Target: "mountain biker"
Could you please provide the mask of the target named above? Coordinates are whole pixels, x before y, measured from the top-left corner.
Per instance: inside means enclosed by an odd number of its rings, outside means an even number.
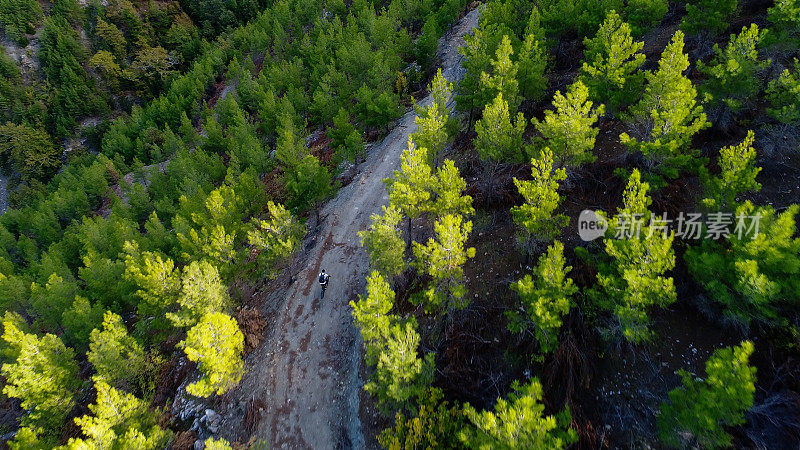
[[[330,276],[328,275],[324,269],[320,272],[318,279],[320,286],[321,284],[322,292],[322,296],[324,296],[325,288],[326,290],[329,280]]]

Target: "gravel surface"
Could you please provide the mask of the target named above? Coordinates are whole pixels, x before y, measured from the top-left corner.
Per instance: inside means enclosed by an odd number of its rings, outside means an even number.
[[[409,134],[415,131],[414,112],[408,111],[384,139],[372,147],[360,173],[320,210],[321,224],[307,243],[304,263],[285,293],[283,306],[264,343],[247,357],[248,372],[239,387],[226,396],[228,404],[245,404],[252,399],[261,399],[264,403],[256,428],[257,437],[267,440],[273,448],[365,448],[359,416],[359,394],[364,381],[359,378],[361,351],[359,334],[352,321],[349,303],[365,290],[365,279],[369,269],[367,254],[361,247],[357,233],[369,226],[371,214],[377,213],[389,202],[382,180],[391,176],[398,167],[402,151],[407,148]],[[443,76],[456,83],[464,74],[458,49],[464,38],[478,23],[478,9],[468,12],[441,40],[439,50]],[[240,406],[228,420],[226,434],[237,435],[243,429],[245,409]],[[332,276],[324,299],[320,298],[317,276],[323,267]],[[420,103],[430,104],[429,96]]]

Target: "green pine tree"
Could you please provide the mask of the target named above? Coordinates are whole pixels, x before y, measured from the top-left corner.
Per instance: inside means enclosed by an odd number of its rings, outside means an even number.
[[[731,447],[732,437],[723,427],[737,426],[745,423],[744,413],[753,406],[756,379],[755,375],[756,369],[747,363],[755,347],[750,341],[744,341],[739,346],[722,348],[715,351],[705,364],[706,372],[705,379],[695,377],[683,370],[679,371],[683,386],[670,390],[668,402],[663,402],[657,422],[660,440],[667,446],[686,448],[692,447],[707,448]]]
[[[434,167],[438,167],[440,163],[440,154],[450,137],[455,134],[458,123],[451,117],[450,110],[447,105],[452,96],[453,84],[444,78],[440,68],[427,88],[431,98],[431,104],[427,106],[415,105],[417,131],[411,134],[411,138],[417,145],[428,149],[429,163]]]
[[[320,163],[319,159],[313,155],[305,155],[298,163],[288,168],[284,175],[284,180],[289,196],[287,204],[298,210],[313,208],[317,215],[319,221],[317,206],[332,193],[331,184],[332,180],[328,169]]]
[[[493,163],[489,178],[494,178],[494,171],[501,162],[517,162],[522,159],[523,135],[526,124],[525,118],[521,112],[517,113],[515,120],[512,122],[509,105],[505,100],[501,91],[492,103],[487,105],[483,112],[482,118],[475,124],[476,135],[474,146],[482,160],[489,161]]]
[[[48,333],[41,337],[21,330],[17,321],[7,315],[3,320],[3,333],[2,338],[7,346],[6,357],[9,362],[3,364],[0,371],[5,379],[3,394],[21,400],[21,407],[28,412],[21,420],[21,425],[46,430],[46,434],[57,435],[64,419],[74,406],[74,397],[81,384],[78,374],[78,367],[73,350],[65,346],[57,336]]]
[[[108,310],[103,317],[102,330],[96,328],[91,332],[89,348],[87,359],[94,369],[95,373],[92,379],[96,382],[103,382],[115,387],[122,387],[133,382],[144,371],[145,359],[144,349],[133,337],[129,336],[121,317]]]
[[[608,15],[593,39],[585,38],[584,43],[586,47],[583,65],[581,69],[581,79],[589,89],[592,99],[605,104],[613,111],[617,110],[633,101],[640,95],[643,75],[639,70],[645,59],[645,55],[640,52],[645,43],[634,41],[631,35],[631,29],[613,9]]]
[[[491,64],[490,50],[487,42],[490,33],[481,27],[474,29],[473,34],[464,36],[465,45],[459,47],[458,51],[463,57],[462,66],[466,72],[457,87],[455,99],[457,109],[469,113],[468,120],[470,124],[474,113],[483,109],[496,95],[481,83],[486,80],[482,75],[490,70]]]
[[[77,450],[89,448],[116,449],[125,449],[134,448],[148,450],[162,449],[171,441],[172,433],[168,430],[161,428],[158,424],[161,411],[151,411],[147,402],[139,399],[132,395],[116,389],[101,381],[97,381],[95,385],[97,396],[95,403],[88,406],[93,416],[85,415],[74,420],[81,429],[86,438],[71,438],[66,446],[60,448],[66,450]]]
[[[548,82],[546,75],[549,61],[549,57],[544,37],[544,30],[540,23],[539,7],[533,6],[531,14],[517,58],[517,78],[522,100],[539,100],[544,96]]]
[[[640,152],[652,161],[661,164],[661,172],[672,178],[677,177],[677,169],[694,165],[698,157],[698,152],[690,149],[692,138],[699,131],[710,126],[702,107],[696,100],[697,93],[691,81],[683,74],[689,66],[688,56],[684,52],[683,32],[677,31],[661,56],[658,70],[646,73],[647,83],[643,97],[639,103],[631,108],[631,114],[638,129],[642,130],[640,140],[625,133],[620,134],[620,141],[632,150]]]
[[[776,0],[773,6],[767,9],[767,20],[771,23],[769,39],[772,41],[791,48],[796,48],[800,40],[800,3],[796,0]]]
[[[419,396],[416,413],[407,417],[402,413],[397,411],[394,426],[383,430],[377,440],[386,449],[412,449],[416,448],[435,449],[459,449],[461,445],[458,435],[465,425],[465,419],[461,407],[457,404],[452,406],[446,401],[442,400],[443,395],[441,390],[437,388],[430,388]]]
[[[517,79],[517,75],[518,69],[516,63],[511,60],[513,49],[511,42],[508,36],[504,35],[501,42],[496,51],[496,58],[491,61],[492,73],[490,75],[485,72],[481,74],[481,86],[485,86],[492,96],[503,95],[508,103],[510,111],[515,112],[521,101],[519,97],[519,85]]]
[[[528,255],[532,255],[536,242],[546,242],[554,239],[569,222],[569,218],[562,214],[553,214],[559,205],[561,199],[558,193],[559,182],[566,179],[566,172],[563,168],[554,170],[553,152],[548,148],[544,148],[539,157],[531,159],[531,169],[532,177],[530,181],[514,178],[514,182],[525,201],[522,205],[511,207],[511,214],[517,229],[517,236],[518,242]]]
[[[767,108],[767,112],[776,120],[783,123],[795,123],[800,122],[800,60],[795,59],[793,70],[785,69],[778,78],[770,81],[767,90],[767,96],[772,107]],[[800,6],[798,6],[798,15],[800,18]]]
[[[256,259],[256,273],[261,276],[265,275],[269,277],[276,275],[276,263],[292,254],[300,247],[306,228],[282,205],[271,201],[266,204],[270,218],[266,220],[254,217],[250,222],[251,228],[247,230],[247,237],[249,245],[258,252]]]
[[[416,322],[412,320],[392,325],[385,338],[384,348],[379,355],[375,372],[364,387],[365,391],[376,397],[379,408],[386,412],[409,408],[416,398],[427,390],[433,379],[434,363],[433,354],[429,353],[423,358],[418,357],[418,351],[421,339],[416,330]]]
[[[543,122],[533,117],[532,122],[542,136],[545,145],[553,150],[557,162],[568,165],[579,165],[585,162],[593,162],[596,158],[591,152],[594,146],[595,139],[599,131],[594,126],[600,116],[604,114],[605,109],[603,104],[593,108],[593,102],[588,100],[589,94],[588,89],[580,80],[569,87],[566,96],[562,95],[560,91],[556,91],[553,102],[553,110],[546,111]]]
[[[657,228],[658,218],[651,215],[647,208],[652,201],[647,194],[649,184],[641,182],[640,172],[634,168],[623,196],[623,206],[610,221],[609,228],[614,237],[604,239],[605,250],[611,261],[599,267],[597,276],[599,289],[589,292],[596,304],[602,308],[613,312],[624,337],[630,342],[639,343],[649,339],[652,333],[649,329],[648,309],[654,306],[666,306],[677,300],[673,279],[663,275],[675,266],[675,256],[672,246],[674,232],[667,234],[666,230]]]
[[[463,309],[468,304],[465,299],[466,289],[463,283],[463,266],[467,259],[475,257],[475,249],[464,246],[472,230],[472,221],[464,221],[462,216],[447,214],[434,223],[434,228],[436,239],[432,238],[424,245],[415,242],[413,252],[417,269],[433,277],[432,285],[424,292],[423,296],[428,312],[443,309],[448,310],[452,308]]]
[[[230,300],[227,288],[221,279],[216,267],[205,261],[194,261],[184,268],[182,276],[182,289],[177,301],[181,309],[174,313],[168,312],[166,316],[176,327],[192,327],[206,315],[217,312],[224,312],[230,305]]]
[[[397,317],[388,313],[394,305],[395,295],[390,286],[378,271],[374,271],[367,278],[366,295],[360,295],[358,302],[350,302],[354,321],[361,334],[366,353],[365,362],[369,365],[376,365],[380,356],[384,350],[391,326],[399,321]]]
[[[724,147],[720,150],[718,162],[720,169],[720,174],[715,177],[710,176],[706,170],[700,172],[707,197],[701,203],[711,211],[724,211],[729,212],[735,210],[738,206],[736,199],[738,195],[752,191],[760,191],[761,185],[755,180],[762,168],[755,166],[756,152],[753,146],[755,135],[751,129],[741,144]]]
[[[725,318],[746,328],[753,320],[768,324],[781,325],[787,321],[780,313],[779,306],[793,308],[800,298],[800,238],[796,238],[796,219],[800,206],[792,205],[779,215],[772,207],[757,207],[747,201],[738,207],[733,215],[730,233],[726,240],[704,239],[700,245],[688,248],[685,255],[689,272],[709,294],[710,299],[722,306]]]
[[[428,163],[435,167],[438,165],[440,154],[449,138],[446,128],[448,117],[444,116],[439,113],[439,109],[435,104],[428,107],[422,114],[415,117],[415,123],[417,130],[409,136],[416,144],[428,150]]]
[[[558,336],[562,323],[562,316],[566,315],[573,303],[571,298],[578,290],[567,275],[573,267],[565,265],[565,259],[563,255],[563,244],[556,240],[542,256],[534,270],[535,279],[528,275],[512,284],[511,288],[520,296],[522,303],[521,312],[510,311],[506,314],[510,320],[508,327],[512,332],[519,333],[532,326],[542,353],[549,353],[556,349],[558,344]]]
[[[715,56],[708,65],[699,60],[696,68],[708,78],[701,88],[704,101],[713,105],[724,104],[733,111],[737,111],[743,107],[745,102],[749,101],[761,91],[761,83],[757,73],[767,68],[771,64],[771,60],[759,60],[757,47],[765,37],[766,30],[759,31],[759,27],[753,23],[749,27],[745,26],[738,35],[731,34],[729,42],[723,51],[716,43],[714,47]]]
[[[408,148],[401,154],[401,166],[399,171],[394,171],[394,177],[384,181],[387,187],[389,195],[390,204],[400,209],[407,219],[407,248],[411,247],[411,222],[427,211],[431,197],[430,187],[436,182],[430,166],[427,161],[427,149],[423,147],[416,147],[409,137]]]
[[[345,159],[354,162],[363,158],[365,149],[362,134],[352,125],[350,114],[342,107],[333,119],[333,126],[327,129],[327,134],[331,139],[331,144],[334,148],[341,159]]]
[[[512,386],[514,392],[510,393],[507,399],[498,399],[493,410],[478,412],[468,404],[464,406],[464,413],[473,426],[465,428],[459,435],[466,448],[483,449],[563,449],[577,441],[577,433],[569,427],[571,416],[568,409],[555,416],[545,416],[542,402],[542,387],[538,379],[533,378],[529,383],[522,385],[515,381]]]
[[[233,448],[227,440],[220,438],[209,438],[204,441],[204,449],[211,450],[233,450]]]
[[[142,318],[153,317],[154,322],[151,326],[156,329],[168,326],[164,316],[168,312],[174,312],[177,308],[177,302],[181,287],[180,280],[180,273],[175,267],[174,263],[171,259],[156,252],[140,252],[137,243],[125,242],[125,269],[124,276],[135,288],[135,295],[141,299],[137,304],[137,312]]]
[[[643,35],[661,21],[665,16],[669,9],[669,4],[668,0],[628,0],[625,10],[625,15],[631,26],[634,35],[639,36]]]
[[[405,266],[405,248],[398,225],[402,217],[400,210],[393,205],[383,206],[383,214],[372,214],[371,219],[372,223],[369,229],[358,232],[362,246],[366,247],[369,253],[370,261],[370,266],[386,277],[392,277],[400,274]]]
[[[446,159],[442,165],[437,169],[431,190],[432,196],[435,200],[430,207],[430,211],[434,217],[440,218],[446,215],[460,215],[466,217],[472,216],[474,212],[472,205],[472,197],[464,194],[466,187],[466,182],[460,175],[459,170],[451,159]]]
[[[188,332],[185,340],[178,344],[190,360],[197,363],[202,376],[199,380],[188,385],[186,389],[189,394],[199,397],[207,397],[214,394],[221,395],[239,383],[244,373],[244,363],[242,358],[244,338],[235,319],[221,312],[212,312],[207,314],[192,328]]]
[[[698,0],[686,5],[686,14],[681,23],[681,29],[690,34],[709,33],[714,35],[723,31],[729,27],[728,20],[735,12],[738,6],[738,0]]]

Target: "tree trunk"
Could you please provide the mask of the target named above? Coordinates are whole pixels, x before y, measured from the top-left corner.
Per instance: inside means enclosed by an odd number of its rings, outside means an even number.
[[[407,215],[407,224],[406,251],[407,255],[411,250],[411,238],[412,222],[411,217]]]

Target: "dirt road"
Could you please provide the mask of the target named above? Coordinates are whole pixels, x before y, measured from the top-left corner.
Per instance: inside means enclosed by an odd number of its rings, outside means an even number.
[[[359,378],[360,337],[352,322],[349,302],[364,290],[368,266],[367,255],[360,245],[357,233],[369,226],[371,213],[379,213],[388,200],[382,180],[393,175],[410,134],[416,129],[412,110],[404,115],[385,139],[372,147],[359,175],[322,209],[320,225],[306,254],[305,263],[286,293],[283,307],[264,342],[247,357],[248,373],[228,400],[263,399],[255,434],[271,443],[272,448],[364,448],[364,440],[358,415],[360,390],[363,383]],[[439,52],[444,77],[455,82],[463,76],[458,49],[464,38],[477,24],[478,12],[473,10],[458,22],[440,41]],[[325,297],[321,300],[317,276],[323,267],[332,277]],[[427,96],[422,103],[429,104],[431,99]]]

